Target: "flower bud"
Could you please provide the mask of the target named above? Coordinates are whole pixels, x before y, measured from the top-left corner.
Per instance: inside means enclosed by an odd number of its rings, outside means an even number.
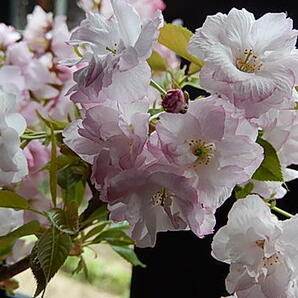
[[[162,96],[162,106],[166,112],[173,113],[186,113],[186,112],[188,108],[187,97],[184,92],[180,89],[173,89],[166,92],[168,93]]]

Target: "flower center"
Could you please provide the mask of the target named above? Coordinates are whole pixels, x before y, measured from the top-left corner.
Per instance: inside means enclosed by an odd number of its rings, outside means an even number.
[[[264,246],[265,240],[257,240],[256,243],[257,246],[263,249],[264,249]]]
[[[267,258],[265,257],[263,257],[263,264],[265,268],[269,269],[271,267],[280,263],[280,261],[278,253],[277,253],[273,255],[272,256]]]
[[[253,73],[261,70],[261,68],[263,65],[262,63],[258,63],[257,60],[258,58],[254,53],[252,49],[248,50],[249,49],[245,49],[243,54],[242,57],[236,59],[236,65],[239,70],[245,72],[249,73]]]
[[[171,205],[172,200],[173,196],[168,193],[165,188],[162,188],[161,190],[155,193],[152,197],[152,205],[155,206],[160,206],[165,207],[167,205]]]
[[[113,47],[114,45],[114,48],[112,48],[108,46],[106,46],[106,50],[114,54],[115,56],[117,53],[117,48],[116,50],[117,46],[117,43],[114,43]]]
[[[200,139],[196,140],[190,140],[189,144],[192,154],[196,156],[197,157],[193,165],[193,167],[197,167],[197,166],[202,164],[207,165],[209,164],[211,160],[214,155],[215,149],[215,144],[213,143],[207,143],[205,142]]]

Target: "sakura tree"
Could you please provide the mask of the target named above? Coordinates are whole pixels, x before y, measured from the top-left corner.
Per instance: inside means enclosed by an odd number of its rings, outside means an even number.
[[[290,167],[298,163],[298,119],[296,86],[298,82],[298,53],[295,47],[298,33],[293,28],[292,20],[283,13],[269,13],[256,20],[247,10],[232,9],[227,15],[220,13],[208,17],[202,27],[194,33],[178,24],[165,24],[161,11],[166,7],[162,1],[132,0],[81,1],[78,5],[86,11],[86,18],[69,33],[64,17],[47,14],[38,5],[28,17],[28,23],[22,35],[11,27],[0,23],[0,261],[0,287],[11,291],[15,286],[10,279],[30,267],[38,283],[34,298],[45,291],[47,285],[70,255],[78,258],[77,272],[86,269],[82,254],[85,248],[100,243],[107,243],[119,254],[134,265],[143,266],[133,251],[133,245],[140,247],[154,247],[158,232],[190,230],[200,238],[213,233],[216,222],[215,212],[229,197],[235,202],[228,216],[228,223],[215,234],[210,250],[213,257],[231,265],[225,288],[235,297],[298,297],[298,228],[297,217],[276,206],[287,192],[286,182],[298,178],[298,172]],[[209,92],[209,96],[193,98],[184,90],[188,86]],[[32,235],[33,242],[25,243],[21,238]],[[276,213],[282,214],[288,220],[278,220]],[[182,66],[180,57],[189,62]],[[15,252],[21,247],[22,254]]]

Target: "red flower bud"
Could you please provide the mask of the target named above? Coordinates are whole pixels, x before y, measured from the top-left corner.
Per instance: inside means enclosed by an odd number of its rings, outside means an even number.
[[[183,91],[179,89],[173,89],[166,92],[168,93],[162,96],[162,106],[166,112],[173,113],[186,113],[188,106],[187,100],[185,95]]]

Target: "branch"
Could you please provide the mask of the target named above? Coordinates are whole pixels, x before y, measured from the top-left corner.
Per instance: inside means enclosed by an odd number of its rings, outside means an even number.
[[[92,193],[92,198],[89,200],[87,208],[86,208],[80,216],[80,222],[86,221],[96,210],[102,206],[103,202],[99,199],[100,193],[94,186],[90,180],[90,179],[87,180],[88,184],[88,185]]]
[[[22,272],[26,270],[30,267],[30,255],[29,255],[12,265],[8,266],[4,265],[0,267],[0,282],[3,281],[7,280]],[[102,206],[103,203],[99,198],[100,193],[99,192],[94,186],[88,178],[88,184],[92,193],[92,197],[89,201],[87,207],[81,215],[79,220],[83,221],[87,220],[98,208]]]
[[[3,281],[7,280],[22,272],[26,270],[30,267],[30,256],[27,256],[16,263],[12,265],[8,266],[4,266],[6,265],[0,267],[0,282]]]

